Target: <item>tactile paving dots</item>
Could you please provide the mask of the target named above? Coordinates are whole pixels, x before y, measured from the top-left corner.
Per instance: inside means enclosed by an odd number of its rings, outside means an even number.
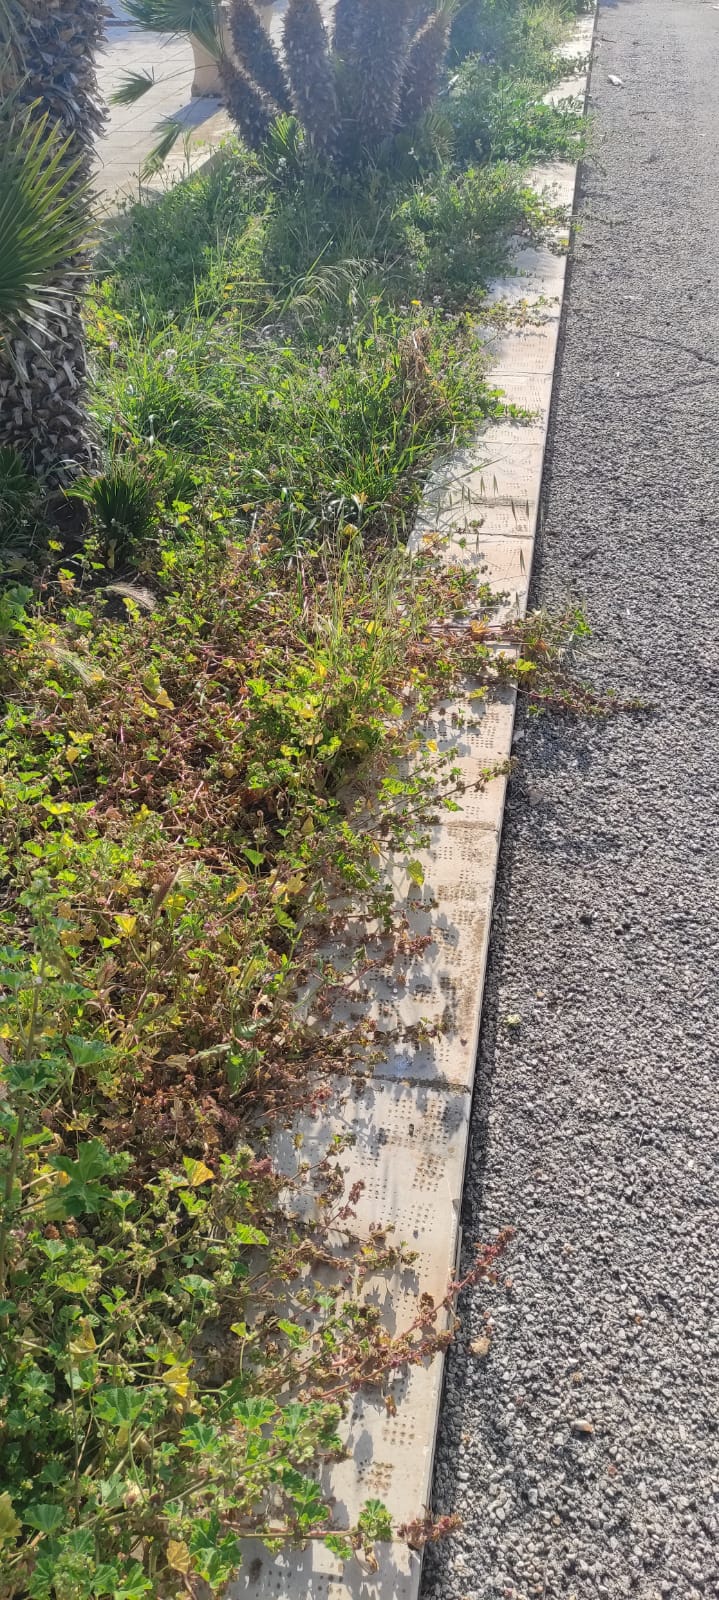
[[[373,1573],[354,1559],[344,1565],[316,1539],[303,1548],[271,1553],[258,1541],[248,1541],[241,1574],[226,1591],[226,1600],[347,1600],[350,1594],[357,1600],[419,1600],[420,1558],[399,1541],[377,1547],[378,1571]]]

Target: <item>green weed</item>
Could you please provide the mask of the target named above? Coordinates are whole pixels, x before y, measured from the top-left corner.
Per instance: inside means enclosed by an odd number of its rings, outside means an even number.
[[[412,780],[397,781],[397,760],[429,700],[482,654],[472,634],[459,642],[434,624],[438,605],[454,615],[469,599],[467,579],[428,556],[411,564],[381,550],[369,560],[357,533],[294,564],[290,583],[268,541],[175,555],[163,565],[163,604],[147,616],[129,601],[126,621],[108,620],[94,571],[58,568],[56,597],[33,619],[20,607],[1,669],[5,713],[0,728],[0,914],[5,940],[0,973],[2,1208],[0,1212],[0,1392],[3,1408],[3,1594],[32,1596],[175,1595],[181,1573],[203,1578],[218,1594],[237,1568],[246,1534],[325,1537],[344,1555],[388,1529],[386,1510],[369,1505],[356,1529],[339,1536],[307,1463],[336,1454],[340,1407],[359,1379],[423,1359],[434,1334],[426,1315],[394,1341],[359,1303],[364,1275],[400,1260],[399,1249],[367,1240],[334,1283],[313,1268],[348,1222],[329,1168],[319,1194],[320,1224],[292,1222],[277,1197],[289,1184],[269,1160],[263,1127],[291,1114],[325,1067],[350,1063],[352,1037],[323,1041],[305,1030],[291,1000],[313,969],[308,927],[321,926],[338,894],[387,921],[389,908],[376,841],[384,835],[412,847],[453,778],[451,759],[429,755]],[[340,795],[346,775],[367,777],[372,808],[349,808]]]
[[[477,57],[471,57],[459,70],[446,106],[454,137],[456,154],[468,160],[525,162],[556,158],[574,161],[582,154],[584,121],[581,110],[570,102],[556,106],[544,104],[542,84],[500,72]]]
[[[472,0],[459,7],[452,29],[451,48],[456,62],[474,54],[519,76],[530,77],[549,86],[559,74],[556,50],[566,37],[573,17],[584,7],[583,0],[576,4],[571,0]]]
[[[107,436],[139,448],[153,442],[189,450],[209,464],[223,452],[223,470],[240,514],[265,524],[292,545],[352,521],[372,537],[383,531],[395,539],[408,531],[426,474],[440,444],[464,436],[477,421],[497,407],[498,399],[483,383],[483,356],[462,320],[418,311],[392,312],[377,306],[370,316],[349,324],[344,337],[315,347],[253,338],[244,332],[240,315],[215,324],[199,321],[144,339],[127,329],[124,345],[108,362],[98,384],[98,412]]]
[[[117,223],[108,226],[95,264],[98,275],[111,281],[113,301],[119,311],[147,321],[164,314],[176,314],[186,308],[202,310],[217,276],[218,262],[226,261],[228,273],[242,260],[244,229],[262,206],[263,182],[256,163],[235,140],[230,140],[210,166],[186,182],[173,184],[157,203],[130,205]],[[202,286],[209,280],[207,294]]]
[[[13,581],[19,573],[29,569],[42,550],[46,534],[43,500],[36,481],[29,473],[18,453],[12,447],[5,447],[0,450],[0,584],[7,579]]]
[[[506,242],[510,235],[523,234],[537,240],[557,222],[556,213],[525,183],[520,169],[499,162],[493,165],[470,167],[452,179],[445,174],[417,189],[401,208],[398,219],[402,227],[408,253],[418,269],[425,294],[441,296],[446,302],[464,304],[476,298],[483,284],[506,263]]]

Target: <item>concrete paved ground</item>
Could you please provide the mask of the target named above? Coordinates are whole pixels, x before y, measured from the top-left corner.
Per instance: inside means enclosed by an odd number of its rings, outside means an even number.
[[[719,199],[719,11],[713,0],[601,0],[590,92],[591,148],[584,170],[544,485],[544,529],[533,591],[536,605],[584,604],[594,631],[584,665],[594,682],[639,692],[653,707],[646,717],[618,716],[603,726],[521,717],[504,831],[484,1009],[463,1224],[467,1248],[505,1224],[517,1229],[501,1291],[471,1290],[460,1307],[461,1331],[449,1358],[435,1481],[435,1510],[461,1514],[464,1531],[427,1553],[423,1600],[706,1600],[719,1594],[718,1136],[719,1132],[719,508]]]

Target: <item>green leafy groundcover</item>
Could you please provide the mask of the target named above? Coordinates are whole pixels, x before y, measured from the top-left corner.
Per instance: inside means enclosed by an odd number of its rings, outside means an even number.
[[[390,848],[412,855],[437,809],[460,803],[452,760],[421,744],[421,719],[434,699],[471,672],[481,692],[508,667],[487,650],[489,597],[432,546],[410,561],[403,548],[432,459],[501,407],[485,383],[473,333],[485,283],[515,228],[537,237],[552,219],[510,160],[566,149],[577,128],[538,109],[522,142],[522,107],[537,107],[547,83],[547,40],[562,36],[564,7],[483,3],[495,53],[461,65],[439,126],[360,184],[341,185],[277,146],[263,163],[232,147],[214,171],[131,213],[108,242],[90,306],[95,412],[107,455],[102,476],[77,486],[54,524],[43,527],[36,494],[5,466],[9,539],[0,602],[0,1062],[0,1597],[56,1600],[219,1593],[241,1564],[243,1540],[324,1537],[345,1558],[396,1532],[383,1505],[368,1501],[356,1529],[332,1530],[316,1469],[339,1452],[338,1427],[347,1396],[437,1348],[438,1309],[419,1304],[414,1324],[391,1339],[361,1296],[366,1277],[403,1259],[401,1240],[351,1240],[352,1202],[338,1187],[334,1155],[315,1172],[316,1221],[292,1221],[292,1186],[309,1182],[298,1150],[296,1174],[279,1175],[269,1154],[269,1133],[321,1102],[370,1037],[309,1032],[294,1002],[299,985],[315,982],[319,1011],[340,977],[317,964],[320,944],[370,915],[385,926],[388,957],[410,937],[382,877]],[[478,1258],[478,1272],[491,1273],[499,1244]],[[416,1543],[443,1528],[405,1530]]]
[[[172,564],[156,611],[108,620],[104,593],[82,587],[82,570],[62,568],[33,617],[18,598],[1,670],[6,708],[0,743],[0,797],[4,867],[1,1040],[5,1199],[0,1237],[0,1314],[3,1326],[3,1496],[0,1502],[5,1592],[44,1595],[178,1593],[177,1574],[194,1573],[219,1589],[237,1567],[243,1533],[326,1533],[330,1518],[309,1465],[336,1452],[340,1406],[353,1387],[428,1352],[434,1318],[424,1310],[415,1329],[390,1342],[359,1297],[365,1275],[399,1259],[399,1247],[365,1239],[332,1288],[315,1276],[334,1234],[352,1226],[330,1165],[319,1174],[319,1222],[306,1228],[287,1220],[263,1131],[327,1094],[327,1075],[350,1060],[356,1040],[320,1044],[301,1026],[291,995],[312,966],[312,936],[328,932],[331,896],[342,892],[392,926],[378,859],[378,840],[412,846],[439,791],[453,789],[453,771],[428,749],[403,781],[395,762],[427,700],[464,669],[485,670],[481,628],[461,645],[434,621],[438,602],[452,614],[466,601],[467,581],[428,556],[414,564],[382,554],[369,558],[354,527],[345,524],[346,548],[322,547],[287,567],[259,541],[189,549]],[[372,807],[357,812],[337,798],[344,776],[372,771]],[[387,1514],[376,1505],[339,1549],[388,1533]]]

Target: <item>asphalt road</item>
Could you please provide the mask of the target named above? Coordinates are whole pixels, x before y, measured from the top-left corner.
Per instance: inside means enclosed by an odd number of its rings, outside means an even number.
[[[423,1600],[691,1598],[719,1595],[717,1276],[719,1245],[716,1171],[719,1118],[719,141],[719,7],[708,0],[616,0],[601,4],[590,93],[591,155],[585,162],[544,488],[544,525],[536,569],[534,602],[551,608],[581,602],[594,630],[583,666],[596,683],[638,693],[653,705],[650,714],[593,727],[519,718],[518,773],[510,784],[485,1005],[463,1226],[469,1243],[511,1223],[517,1231],[507,1266],[511,1288],[470,1294],[461,1308],[461,1333],[450,1357],[435,1480],[435,1509],[461,1513],[464,1531],[426,1556]],[[488,1333],[492,1344],[486,1358],[470,1349]]]

